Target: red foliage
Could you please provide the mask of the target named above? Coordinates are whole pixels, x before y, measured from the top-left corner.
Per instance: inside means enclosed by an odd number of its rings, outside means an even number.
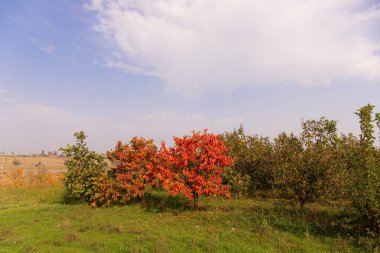
[[[99,192],[97,197],[93,202],[108,205],[118,203],[125,203],[132,199],[140,199],[144,193],[147,184],[153,182],[154,176],[151,172],[152,168],[157,167],[153,165],[158,158],[157,149],[152,140],[146,140],[142,138],[133,137],[128,144],[123,144],[119,141],[114,150],[112,150],[107,153],[107,157],[114,166],[112,169],[108,170],[106,175],[101,179],[98,186]]]
[[[222,179],[220,175],[225,167],[231,165],[233,160],[226,155],[227,149],[218,135],[215,135],[204,130],[203,132],[193,132],[191,136],[185,136],[182,138],[174,137],[175,146],[168,149],[163,141],[160,153],[163,162],[156,169],[155,173],[164,188],[168,190],[170,194],[180,194],[185,196],[189,199],[194,201],[194,206],[198,206],[198,197],[203,194],[212,196],[219,195],[229,197],[230,195],[228,186],[222,185]]]
[[[174,137],[175,146],[168,149],[163,141],[160,152],[157,152],[157,147],[154,145],[153,140],[147,140],[135,137],[127,144],[123,144],[119,141],[114,149],[107,153],[108,158],[114,167],[110,169],[99,179],[96,192],[92,202],[92,206],[103,205],[121,204],[133,199],[140,199],[143,195],[145,191],[146,185],[150,184],[154,187],[159,184],[171,194],[181,194],[194,201],[194,205],[198,207],[198,199],[202,194],[214,196],[217,195],[229,197],[230,194],[228,186],[222,185],[222,179],[220,175],[225,167],[232,164],[232,159],[226,155],[227,149],[218,135],[215,135],[204,130],[203,132],[193,132],[191,136],[185,136],[182,138]]]

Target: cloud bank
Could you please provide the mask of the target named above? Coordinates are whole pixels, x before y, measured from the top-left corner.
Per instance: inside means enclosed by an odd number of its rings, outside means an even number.
[[[380,15],[380,4],[362,0],[279,0],[275,1],[255,0],[94,0],[87,4],[86,9],[96,12],[96,22],[93,27],[113,42],[124,55],[123,60],[118,59],[106,65],[134,73],[154,75],[160,78],[168,89],[191,95],[215,88],[228,90],[247,85],[253,86],[283,84],[293,84],[307,86],[324,86],[347,80],[376,81],[380,80],[380,57],[378,53],[380,48],[380,38],[374,34],[379,33]]]

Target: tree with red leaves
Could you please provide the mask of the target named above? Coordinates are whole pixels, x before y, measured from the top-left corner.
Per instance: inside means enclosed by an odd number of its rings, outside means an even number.
[[[229,197],[230,194],[228,186],[222,185],[222,181],[221,174],[224,168],[232,164],[232,158],[227,156],[227,149],[219,135],[215,135],[207,132],[207,128],[202,132],[194,130],[191,136],[185,136],[182,138],[174,137],[175,146],[168,149],[163,141],[162,146],[160,151],[161,157],[164,161],[156,174],[160,181],[164,189],[168,189],[169,193],[174,195],[179,194],[186,196],[188,199],[193,200],[194,206],[198,209],[198,198],[203,194],[213,196],[217,195]]]
[[[106,205],[125,203],[132,199],[139,199],[143,196],[147,184],[153,180],[153,176],[150,168],[154,168],[153,164],[154,164],[158,156],[157,149],[152,140],[146,140],[143,138],[133,137],[128,145],[119,141],[114,150],[107,152],[107,156],[114,167],[108,171],[98,188],[100,192],[94,203],[98,203]]]

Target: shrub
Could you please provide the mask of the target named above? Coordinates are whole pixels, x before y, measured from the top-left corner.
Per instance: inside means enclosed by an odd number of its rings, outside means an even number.
[[[19,160],[15,159],[12,161],[12,164],[16,166],[21,165],[21,162]]]
[[[49,187],[53,185],[60,185],[62,182],[62,175],[60,174],[55,174],[43,171],[39,171],[36,175],[33,171],[29,171],[26,176],[27,181],[28,183],[28,187],[33,188],[40,188]]]
[[[96,192],[100,177],[105,170],[107,165],[105,161],[105,156],[97,153],[88,149],[87,144],[85,141],[86,137],[87,137],[83,131],[81,131],[74,134],[76,140],[76,144],[72,145],[69,144],[64,148],[59,149],[70,159],[66,161],[67,172],[65,173],[64,182],[69,196],[79,200],[83,200],[89,202],[93,199]]]
[[[18,189],[22,188],[25,184],[24,175],[24,170],[20,168],[18,169],[12,170],[8,175],[13,185]]]
[[[146,185],[154,180],[151,173],[151,168],[153,168],[157,160],[157,147],[154,145],[153,140],[146,140],[142,138],[133,137],[127,145],[119,141],[114,150],[109,151],[107,154],[108,159],[112,162],[113,166],[104,176],[100,182],[97,195],[93,201],[93,205],[104,205],[108,206],[112,204],[121,204],[133,199],[141,199],[145,191]]]

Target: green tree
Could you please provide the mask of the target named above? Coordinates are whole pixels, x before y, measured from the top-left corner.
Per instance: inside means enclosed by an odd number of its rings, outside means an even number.
[[[270,138],[260,137],[256,135],[251,136],[245,134],[243,126],[241,124],[240,128],[229,133],[225,133],[223,137],[226,146],[230,148],[229,155],[234,158],[234,162],[231,168],[226,171],[225,176],[232,188],[236,191],[244,192],[247,190],[252,193],[257,189],[267,190],[273,188],[274,184],[273,157],[273,146],[269,139]]]
[[[274,155],[277,161],[276,166],[276,173],[278,181],[283,189],[287,190],[289,189],[293,191],[294,195],[299,201],[302,208],[306,200],[307,194],[306,189],[306,183],[304,178],[306,174],[302,165],[302,161],[303,147],[301,142],[298,137],[293,134],[282,133],[274,140],[275,146],[275,150]]]
[[[232,165],[232,167],[226,167],[222,174],[223,183],[228,184],[230,187],[230,191],[236,196],[242,196],[242,195],[247,193],[251,185],[251,179],[249,175],[245,174],[243,174],[234,170]]]
[[[66,187],[68,194],[76,199],[90,202],[96,193],[98,181],[100,176],[105,170],[107,166],[104,155],[99,154],[94,151],[89,150],[85,141],[86,137],[87,137],[83,131],[74,133],[77,142],[73,145],[68,144],[65,148],[61,148],[62,153],[69,158],[66,163],[67,171],[65,174],[64,183]]]
[[[337,179],[336,146],[337,141],[336,126],[336,121],[327,119],[323,117],[318,120],[308,120],[301,123],[303,130],[299,138],[292,134],[288,135],[284,133],[280,134],[275,140],[275,153],[280,181],[284,187],[292,190],[302,209],[306,202],[315,200],[317,198],[328,195],[333,188],[331,186]]]
[[[373,115],[374,105],[369,104],[359,109],[355,114],[359,116],[361,133],[360,138],[360,149],[359,164],[355,171],[355,178],[352,190],[352,194],[353,206],[356,210],[357,217],[361,220],[361,224],[366,228],[375,231],[380,232],[380,165],[378,157],[378,152],[374,145],[375,141],[374,130],[374,121],[380,128],[380,117],[377,113],[374,120]]]
[[[234,163],[229,167],[225,168],[222,174],[223,181],[230,186],[231,192],[237,195],[241,195],[247,193],[250,187],[251,183],[251,177],[246,173],[249,153],[247,142],[247,137],[245,134],[244,129],[242,125],[240,125],[239,129],[235,129],[231,132],[227,132],[222,136],[222,140],[229,149],[228,154],[229,156],[233,157]]]
[[[335,191],[335,198],[349,198],[349,195],[351,187],[354,183],[356,170],[360,165],[360,154],[361,156],[360,147],[360,140],[356,136],[351,133],[347,134],[341,134],[339,138],[337,143],[336,156],[336,163],[338,168],[337,173],[337,179],[334,184],[334,189],[340,191]]]

